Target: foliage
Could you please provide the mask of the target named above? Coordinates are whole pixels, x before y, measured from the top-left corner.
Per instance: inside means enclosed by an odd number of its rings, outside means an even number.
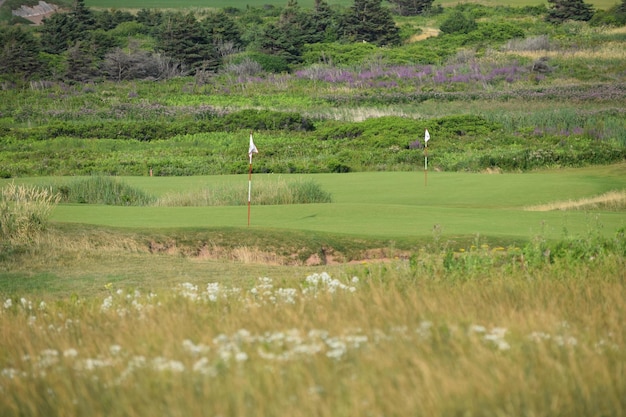
[[[83,179],[73,180],[69,182],[57,185],[53,185],[49,187],[53,193],[57,194],[60,198],[59,202],[68,203],[137,206],[150,205],[155,199],[142,191],[134,188],[112,177],[99,175],[100,176],[93,176]]]

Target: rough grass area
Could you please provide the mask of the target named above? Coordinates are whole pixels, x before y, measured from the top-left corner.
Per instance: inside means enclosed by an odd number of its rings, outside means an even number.
[[[28,244],[40,234],[46,228],[48,218],[53,208],[60,201],[60,196],[49,189],[26,185],[17,185],[12,182],[0,189],[0,254],[3,246]]]
[[[282,416],[427,415],[518,415],[519,409],[533,415],[586,415],[590,409],[601,415],[619,415],[626,406],[626,383],[622,377],[626,345],[624,287],[624,257],[609,252],[593,258],[559,260],[542,264],[499,263],[500,255],[490,252],[478,256],[494,262],[468,263],[464,272],[446,266],[439,254],[420,254],[415,261],[401,260],[388,263],[350,266],[335,271],[291,269],[280,278],[272,274],[241,277],[235,282],[206,275],[216,264],[204,264],[204,276],[187,277],[188,265],[168,256],[170,265],[176,263],[175,282],[155,290],[148,280],[133,286],[112,275],[88,296],[78,293],[62,299],[19,292],[0,295],[0,330],[4,336],[0,356],[0,406],[5,416],[113,416],[174,414],[195,417],[209,414]],[[156,275],[162,256],[154,257]]]
[[[220,206],[235,206],[247,204],[248,188],[230,183],[183,191],[171,191],[157,198],[134,186],[127,184],[124,180],[109,176],[92,176],[73,180],[62,180],[60,184],[48,186],[53,192],[58,194],[62,203],[96,204],[118,206],[156,206],[177,207]],[[333,200],[331,194],[323,190],[318,183],[310,179],[299,179],[288,181],[280,179],[276,181],[258,181],[250,184],[251,196],[254,200],[255,205],[272,205],[295,204],[329,203]]]
[[[533,211],[573,210],[608,210],[615,211],[626,210],[626,190],[608,192],[596,197],[585,198],[577,200],[559,201],[551,203],[532,206],[526,208],[526,210]]]
[[[255,205],[311,204],[316,203],[332,203],[332,196],[321,188],[319,184],[312,180],[297,180],[289,182],[282,180],[269,182],[263,181],[250,184],[251,199]],[[183,192],[172,192],[158,198],[154,205],[171,207],[210,206],[235,206],[247,204],[248,188],[231,184],[223,184],[215,187]]]

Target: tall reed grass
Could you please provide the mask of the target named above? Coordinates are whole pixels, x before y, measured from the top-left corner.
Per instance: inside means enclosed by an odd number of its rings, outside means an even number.
[[[151,196],[140,190],[130,186],[112,176],[95,175],[90,177],[75,180],[61,184],[51,186],[60,196],[61,201],[65,203],[97,204],[110,205],[150,205],[155,199]]]
[[[33,240],[46,228],[48,217],[52,209],[60,200],[60,196],[48,188],[24,185],[17,185],[12,182],[0,189],[0,238],[3,245],[25,244]]]
[[[311,180],[299,180],[288,182],[279,178],[279,180],[253,182],[251,189],[251,197],[257,205],[309,204],[314,203],[332,203],[332,196],[321,188],[317,183]],[[154,204],[160,206],[234,206],[247,204],[248,192],[248,187],[235,187],[230,184],[209,188],[181,193],[169,193],[159,198]]]

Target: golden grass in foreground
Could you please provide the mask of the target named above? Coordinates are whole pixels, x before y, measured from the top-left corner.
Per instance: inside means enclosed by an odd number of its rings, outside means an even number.
[[[613,191],[605,193],[599,196],[572,201],[561,201],[527,207],[526,211],[543,211],[566,210],[626,210],[626,190],[622,190],[620,191]]]
[[[236,288],[215,282],[177,284],[168,291],[145,293],[107,284],[107,296],[50,301],[16,297],[2,299],[0,306],[0,408],[4,416],[135,416],[158,415],[185,416],[303,416],[418,415],[439,416],[476,415],[523,416],[624,415],[626,404],[626,342],[623,258],[607,256],[571,267],[565,262],[529,269],[510,267],[504,273],[496,269],[467,281],[417,271],[407,262],[352,267],[334,277],[322,272],[296,280],[261,278]]]

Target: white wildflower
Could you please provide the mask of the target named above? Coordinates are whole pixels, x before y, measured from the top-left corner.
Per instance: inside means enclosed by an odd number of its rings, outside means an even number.
[[[73,358],[79,355],[77,350],[73,348],[70,348],[63,351],[63,357],[66,358]]]
[[[470,332],[479,333],[484,333],[486,332],[486,328],[484,326],[478,325],[471,325],[469,329]]]
[[[151,362],[151,368],[157,371],[168,372],[173,372],[180,373],[186,371],[183,363],[179,361],[173,360],[169,360],[165,358],[161,357],[155,357]]]
[[[104,299],[102,304],[100,308],[100,310],[104,312],[105,311],[109,310],[112,307],[113,303],[113,297],[111,296],[109,296]]]
[[[122,348],[120,345],[114,344],[109,347],[109,351],[111,355],[116,356],[120,354],[122,350]]]
[[[188,339],[184,339],[182,343],[185,350],[192,354],[193,355],[199,355],[208,352],[211,348],[207,346],[202,344],[195,345],[191,340]]]
[[[213,302],[217,301],[220,290],[220,288],[219,283],[208,283],[206,293],[209,300]]]

